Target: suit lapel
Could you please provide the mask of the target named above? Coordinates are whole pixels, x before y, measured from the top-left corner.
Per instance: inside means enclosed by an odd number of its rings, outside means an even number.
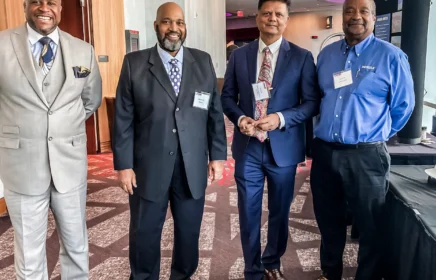
[[[181,87],[179,91],[178,99],[177,103],[182,104],[183,99],[187,97],[191,91],[190,86],[194,80],[194,73],[195,69],[194,64],[195,60],[192,54],[189,50],[188,48],[184,47],[183,52],[183,57],[182,76]]]
[[[247,61],[249,80],[249,85],[250,89],[249,92],[250,98],[252,101],[252,109],[251,116],[254,117],[255,104],[254,93],[251,85],[258,82],[256,80],[257,72],[257,62],[259,46],[259,40],[255,40],[254,42],[249,45],[247,53]]]
[[[150,68],[151,73],[152,73],[161,85],[165,90],[173,102],[176,103],[177,99],[169,78],[162,61],[157,50],[157,46],[156,46],[152,49],[149,61],[149,63],[153,65]]]
[[[281,83],[286,67],[287,67],[291,57],[290,46],[288,41],[283,38],[280,48],[279,55],[278,57],[273,79],[272,83],[272,87],[273,89],[277,88],[277,85]]]
[[[57,98],[60,94],[62,92],[66,89],[68,84],[74,82],[74,79],[72,67],[73,67],[71,59],[71,44],[69,39],[66,37],[60,29],[59,32],[60,45],[58,48],[60,47],[62,51],[62,56],[64,65],[64,69],[66,77],[64,83],[61,88],[61,89],[53,100],[52,105],[52,107]]]
[[[247,56],[248,72],[250,85],[257,82],[256,80],[257,62],[258,53],[259,45],[259,41],[257,40],[250,44],[249,48],[247,52]]]
[[[13,47],[20,65],[27,79],[37,95],[47,108],[49,107],[45,97],[37,81],[36,75],[36,71],[34,66],[33,59],[30,48],[30,45],[26,28],[26,24],[15,30],[15,32],[11,35],[11,39]]]

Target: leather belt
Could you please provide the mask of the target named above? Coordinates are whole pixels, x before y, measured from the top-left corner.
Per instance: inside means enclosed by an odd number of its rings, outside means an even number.
[[[321,139],[317,138],[314,139],[332,148],[333,149],[341,150],[352,149],[362,149],[374,147],[379,146],[384,144],[385,143],[381,141],[373,142],[360,142],[356,144],[345,144],[337,142],[327,142]]]

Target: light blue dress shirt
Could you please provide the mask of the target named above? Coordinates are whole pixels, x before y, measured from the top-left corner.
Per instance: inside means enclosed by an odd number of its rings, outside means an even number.
[[[372,34],[362,42],[352,47],[348,46],[345,40],[333,43],[322,50],[318,58],[317,69],[318,78],[323,97],[321,103],[319,119],[314,131],[315,136],[327,142],[335,142],[347,144],[355,144],[361,142],[371,142],[386,141],[404,126],[412,113],[415,103],[414,87],[407,56],[403,51],[391,44],[376,38]],[[351,70],[353,84],[335,90],[333,74],[346,70]]]
[[[181,73],[183,74],[182,67],[183,69],[183,51],[184,53],[183,45],[180,49],[175,57],[172,56],[167,52],[161,48],[159,44],[157,44],[157,49],[160,57],[166,70],[168,75],[169,75],[172,68],[172,66],[170,63],[171,60],[175,58],[176,60],[177,58],[177,65]]]

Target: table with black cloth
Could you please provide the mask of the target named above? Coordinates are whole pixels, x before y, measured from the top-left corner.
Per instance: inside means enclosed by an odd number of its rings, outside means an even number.
[[[436,137],[432,135],[427,133],[428,141],[416,145],[406,144],[399,143],[397,136],[392,137],[387,143],[387,148],[389,153],[391,157],[391,165],[436,165]]]
[[[390,181],[390,188],[387,196],[386,207],[385,232],[384,236],[386,240],[385,245],[385,280],[436,280],[436,184],[428,184],[428,177],[424,170],[435,166],[401,165],[396,166],[391,166]]]

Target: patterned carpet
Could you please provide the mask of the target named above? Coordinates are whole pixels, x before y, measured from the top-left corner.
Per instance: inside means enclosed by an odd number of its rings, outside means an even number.
[[[128,197],[116,184],[116,174],[113,170],[111,154],[89,156],[88,196],[87,207],[87,221],[89,232],[90,254],[90,279],[97,280],[112,279],[128,279],[129,272],[128,257],[128,236],[129,214]],[[226,164],[224,178],[208,187],[207,191],[205,211],[200,239],[200,263],[197,271],[192,279],[199,280],[243,279],[243,261],[239,233],[239,222],[237,206],[237,192],[233,176],[234,168],[234,161],[231,157],[229,148],[229,158]],[[290,212],[289,239],[287,252],[282,259],[283,270],[288,279],[301,280],[315,279],[320,274],[319,251],[320,235],[314,218],[309,180],[310,168],[310,160],[306,166],[299,166],[295,186],[295,195]],[[13,230],[8,217],[1,217],[0,222],[0,279],[15,279],[13,265]],[[58,238],[52,214],[50,212],[47,239],[48,268],[51,279],[60,280],[60,268],[58,260],[59,247]],[[163,231],[161,246],[162,250],[161,279],[169,279],[173,238],[173,221],[169,212]],[[358,245],[350,240],[346,246],[344,257],[344,279],[351,280],[355,272]],[[263,196],[262,236],[262,246],[266,244],[267,216],[267,190]],[[232,140],[232,125],[226,121],[229,147]]]

